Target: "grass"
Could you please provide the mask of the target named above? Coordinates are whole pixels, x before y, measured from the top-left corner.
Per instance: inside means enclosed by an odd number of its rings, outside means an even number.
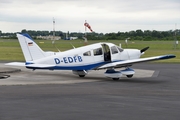
[[[130,48],[141,49],[147,46],[149,46],[150,47],[142,57],[148,57],[161,55],[170,54],[175,54],[176,56],[176,58],[167,60],[157,61],[159,62],[172,63],[180,63],[180,46],[178,46],[175,50],[174,47],[173,41],[128,41],[128,43],[127,47],[124,40],[114,40],[94,41],[96,40],[92,41],[89,40],[88,43],[89,44],[100,42],[110,42],[115,44],[118,45],[121,43],[122,48]],[[23,54],[20,47],[19,43],[17,39],[4,39],[6,40],[0,39],[0,61],[25,61],[24,58]],[[53,45],[51,40],[35,40],[38,45],[45,51],[58,51],[57,48],[63,51],[74,48],[73,47],[73,46],[76,47],[84,46],[84,42],[81,40],[71,40],[73,41],[63,40],[55,41],[55,44]]]

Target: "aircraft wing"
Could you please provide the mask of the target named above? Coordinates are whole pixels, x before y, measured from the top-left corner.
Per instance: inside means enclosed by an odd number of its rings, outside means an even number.
[[[100,69],[113,68],[124,67],[131,66],[133,64],[138,63],[151,61],[160,60],[168,59],[176,57],[175,55],[161,55],[163,56],[158,56],[152,57],[142,58],[130,60],[127,60],[115,62],[109,63],[99,67],[96,69]]]

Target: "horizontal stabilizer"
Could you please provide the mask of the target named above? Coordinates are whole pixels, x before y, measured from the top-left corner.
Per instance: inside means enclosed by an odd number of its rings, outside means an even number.
[[[18,66],[22,66],[30,68],[46,68],[55,67],[55,65],[43,64],[28,64],[26,65],[25,63],[21,62],[10,62],[12,63],[8,63],[4,65]]]
[[[30,64],[26,65],[26,67],[31,68],[46,68],[55,67],[55,65],[43,64]]]
[[[5,65],[18,66],[26,66],[24,62],[9,62],[11,63],[6,63]]]

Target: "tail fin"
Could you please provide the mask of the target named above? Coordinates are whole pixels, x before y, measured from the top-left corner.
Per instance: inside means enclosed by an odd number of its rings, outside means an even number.
[[[23,34],[17,34],[18,39],[22,50],[26,61],[31,61],[39,59],[45,57],[45,53],[44,52],[33,40],[27,33]]]

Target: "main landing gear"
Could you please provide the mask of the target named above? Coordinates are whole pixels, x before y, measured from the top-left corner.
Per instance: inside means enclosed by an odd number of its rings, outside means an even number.
[[[117,81],[121,78],[111,78],[115,81]]]
[[[79,75],[79,77],[85,77],[85,75]]]
[[[73,74],[78,75],[80,77],[85,77],[86,74],[87,76],[88,72],[89,71],[81,70],[73,70],[73,72],[72,70]]]
[[[127,75],[126,74],[127,78],[132,78],[133,77],[133,73],[132,75]],[[111,78],[115,81],[121,80],[120,79],[120,78]]]
[[[109,69],[104,73],[106,77],[110,77],[111,78],[115,81],[119,80],[122,75],[126,75],[128,78],[132,78],[134,74],[135,73],[133,69],[129,68],[124,69],[126,70],[115,71],[114,69]]]

